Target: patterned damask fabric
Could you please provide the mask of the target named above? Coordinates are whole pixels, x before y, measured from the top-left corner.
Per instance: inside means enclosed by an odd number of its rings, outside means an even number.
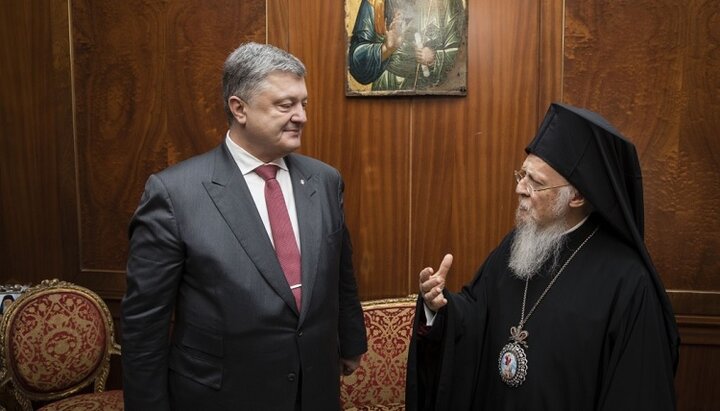
[[[364,308],[364,314],[368,337],[368,351],[363,358],[361,365],[353,374],[342,378],[341,387],[341,401],[344,409],[361,411],[378,410],[404,410],[406,368],[411,330],[415,309],[415,301],[394,305],[392,307]]]
[[[363,406],[357,407],[345,408],[345,411],[405,411],[405,406],[404,401],[403,403],[386,405],[379,405]]]
[[[122,391],[116,390],[106,392],[86,394],[76,396],[47,405],[37,411],[121,411],[124,409],[123,400],[123,395]]]
[[[26,390],[35,392],[46,393],[60,391],[83,381],[93,374],[102,361],[106,346],[106,331],[102,315],[97,306],[90,299],[75,293],[58,292],[39,295],[26,303],[18,313],[11,325],[10,341],[11,357],[17,361],[12,365],[18,378]]]

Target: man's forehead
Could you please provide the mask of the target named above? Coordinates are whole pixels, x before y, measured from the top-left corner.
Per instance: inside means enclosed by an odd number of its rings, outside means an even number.
[[[539,157],[533,154],[528,154],[523,163],[523,168],[529,171],[536,171],[540,172],[548,170],[554,171],[546,162]]]
[[[264,94],[273,98],[281,98],[298,97],[301,99],[307,99],[307,90],[305,81],[305,77],[298,76],[290,72],[276,70],[271,72],[257,85],[256,94]]]
[[[264,79],[265,82],[274,83],[300,83],[305,84],[305,76],[299,76],[293,72],[280,70],[273,70],[266,75]]]
[[[523,163],[523,168],[525,171],[543,175],[549,178],[560,178],[564,180],[564,177],[561,175],[541,158],[533,154],[528,154]]]

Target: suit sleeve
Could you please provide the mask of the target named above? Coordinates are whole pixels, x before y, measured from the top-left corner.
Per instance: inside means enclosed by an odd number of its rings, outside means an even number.
[[[340,354],[341,358],[352,358],[360,355],[367,351],[367,340],[362,309],[359,299],[357,286],[352,261],[352,246],[349,233],[344,221],[343,201],[344,183],[340,177],[338,185],[338,198],[343,218],[343,230],[340,262],[339,285],[339,304],[340,308],[338,330],[339,334]]]
[[[148,180],[141,200],[129,227],[130,248],[127,270],[127,290],[122,302],[122,355],[125,410],[170,410],[167,382],[169,341],[169,333],[176,293],[183,269],[184,252],[173,210],[173,205],[167,190],[159,177],[153,175]]]

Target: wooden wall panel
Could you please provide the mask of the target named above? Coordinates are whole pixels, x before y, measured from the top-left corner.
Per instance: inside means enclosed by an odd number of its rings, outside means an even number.
[[[720,21],[720,3],[697,0],[680,3],[649,1],[623,3],[576,1],[567,2],[567,33],[565,55],[564,94],[568,102],[589,107],[603,114],[637,145],[644,174],[646,230],[646,241],[658,269],[671,296],[676,313],[720,316],[720,257],[717,252],[720,247],[720,143],[716,133],[720,126],[720,57],[716,51],[720,43],[717,26]]]
[[[650,252],[668,290],[678,321],[682,345],[676,383],[679,410],[715,409],[720,401],[720,391],[699,388],[720,377],[717,365],[720,360],[720,230],[720,142],[716,134],[720,126],[720,56],[717,52],[720,41],[720,5],[717,1],[691,0],[683,2],[641,0],[632,2],[575,1],[566,1],[566,31],[564,57],[563,95],[567,102],[591,108],[601,113],[637,145],[643,170],[645,202],[645,238]]]
[[[562,100],[564,29],[564,2],[552,0],[540,0],[540,18],[539,71],[538,116],[538,120],[543,118],[550,103]]]
[[[266,37],[265,1],[215,0],[211,3],[196,0],[170,1],[166,18],[167,46],[165,56],[163,84],[165,88],[167,118],[168,160],[172,164],[211,149],[219,144],[224,138],[228,128],[227,118],[224,111],[221,82],[223,64],[228,55],[243,42],[250,41],[265,43]]]
[[[290,0],[266,0],[267,43],[274,45],[285,50],[289,50],[289,17],[288,13]]]
[[[309,94],[308,123],[304,131],[302,152],[320,159],[338,168],[346,181],[345,206],[348,225],[353,237],[354,261],[362,297],[366,299],[402,295],[408,291],[408,252],[410,104],[405,99],[355,99],[345,97],[344,90],[346,43],[342,40],[346,34],[343,3],[309,2],[289,2],[289,50],[303,61],[308,69],[307,81]]]
[[[80,234],[81,268],[85,270],[123,272],[127,255],[126,231],[129,218],[137,205],[144,181],[148,174],[167,165],[166,147],[160,138],[166,131],[164,75],[164,6],[143,0],[134,0],[125,2],[72,1],[73,67],[74,71],[79,201],[80,207]]]
[[[401,295],[416,291],[416,273],[423,265],[435,265],[445,251],[459,254],[452,285],[456,288],[469,279],[479,263],[511,225],[515,199],[509,174],[522,157],[522,148],[537,124],[540,18],[540,2],[529,7],[497,1],[478,1],[468,5],[471,46],[468,51],[470,89],[468,98],[346,98],[343,93],[345,43],[327,40],[345,37],[343,5],[314,2],[295,3],[284,0],[238,4],[232,1],[205,3],[190,0],[166,3],[146,0],[107,4],[80,0],[70,3],[76,104],[77,172],[80,240],[73,251],[80,256],[77,280],[109,297],[120,298],[124,288],[124,267],[127,250],[126,228],[148,174],[214,146],[224,130],[217,76],[224,56],[241,40],[271,41],[290,50],[304,60],[309,70],[310,118],[302,151],[336,165],[347,178],[347,219],[354,236],[359,281],[365,298]],[[265,21],[274,25],[265,31]],[[264,17],[265,7],[272,13]]]
[[[72,105],[67,6],[66,0],[50,0],[40,6],[35,2],[11,2],[3,5],[0,14],[0,151],[0,277],[0,283],[36,283],[45,278],[71,275],[77,264],[77,233],[76,226],[74,148],[72,137]]]
[[[227,129],[227,122],[223,109],[221,85],[222,64],[229,53],[243,41],[265,42],[265,1],[244,2],[216,0],[210,4],[196,0],[161,2],[146,0],[134,0],[126,2],[73,1],[71,10],[74,52],[73,59],[75,84],[80,220],[81,283],[118,299],[124,291],[124,269],[127,256],[127,226],[142,193],[145,181],[150,174],[215,146],[221,141]]]
[[[448,287],[454,291],[471,278],[478,265],[512,225],[516,201],[510,172],[522,162],[524,149],[551,100],[560,100],[598,110],[638,145],[645,176],[646,240],[678,313],[683,346],[677,380],[679,409],[708,409],[720,402],[717,391],[698,389],[702,380],[716,380],[720,340],[720,216],[719,141],[720,85],[720,3],[706,0],[611,2],[592,0],[468,0],[468,96],[462,97],[345,98],[344,2],[273,0],[196,0],[107,2],[48,0],[43,8],[35,2],[11,2],[0,11],[0,256],[0,282],[36,283],[45,278],[58,277],[88,286],[107,298],[116,317],[124,287],[127,225],[149,174],[216,145],[226,129],[220,93],[221,64],[228,53],[243,40],[267,41],[300,56],[308,68],[309,118],[301,151],[338,167],[346,180],[346,216],[353,238],[362,299],[398,296],[416,292],[418,271],[427,264],[435,268],[446,251],[457,256]],[[119,387],[119,364],[116,359],[109,387]]]
[[[682,345],[680,351],[681,359],[675,381],[677,404],[677,410],[700,411],[706,411],[715,410],[719,404],[718,399],[717,381],[718,377],[717,366],[720,362],[720,347],[705,345]]]
[[[638,146],[645,177],[646,238],[649,248],[671,294],[676,310],[681,313],[717,315],[720,310],[717,291],[720,280],[717,275],[720,261],[717,255],[720,221],[717,201],[720,196],[717,167],[720,144],[715,132],[720,124],[720,102],[717,91],[720,87],[720,59],[716,51],[718,45],[717,24],[720,17],[720,3],[707,1],[669,2],[640,2],[616,4],[575,1],[568,2],[565,59],[565,95],[570,102],[594,107],[619,127]]]
[[[301,151],[322,159],[339,168],[347,181],[346,208],[356,250],[355,259],[363,299],[415,293],[417,272],[426,265],[436,265],[446,251],[457,253],[456,272],[451,279],[451,287],[456,289],[471,278],[476,268],[512,225],[515,203],[511,173],[524,156],[522,150],[538,124],[540,2],[531,5],[492,1],[475,2],[468,7],[470,24],[468,58],[470,64],[468,97],[347,98],[343,94],[345,44],[329,40],[350,29],[343,27],[344,13],[342,4],[330,5],[318,2],[290,3],[288,49],[302,59],[309,68],[310,116]],[[269,28],[269,33],[277,32],[280,38],[284,30]],[[268,6],[277,7],[281,1],[270,1]]]
[[[413,246],[411,262],[413,286],[417,287],[416,273],[425,266],[437,267],[444,253],[451,252],[455,255],[454,270],[448,278],[448,287],[453,291],[468,282],[488,254],[512,226],[517,202],[511,172],[520,165],[524,155],[523,149],[533,135],[538,123],[537,109],[539,64],[539,2],[476,1],[468,5],[468,97],[455,99],[429,98],[418,99],[416,104],[412,155],[413,201],[411,237]]]

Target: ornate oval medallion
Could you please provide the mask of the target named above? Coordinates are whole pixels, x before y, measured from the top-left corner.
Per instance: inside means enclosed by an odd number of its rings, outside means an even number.
[[[503,382],[512,387],[520,386],[524,381],[527,374],[528,364],[526,355],[522,347],[517,342],[512,342],[505,345],[501,351],[498,362],[498,368],[500,376]]]

